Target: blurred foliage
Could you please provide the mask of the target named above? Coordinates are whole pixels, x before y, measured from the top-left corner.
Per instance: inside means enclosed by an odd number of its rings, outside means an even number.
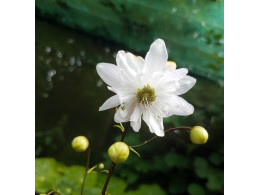
[[[36,193],[46,193],[52,190],[59,192],[63,195],[79,195],[80,193],[85,167],[81,166],[75,165],[68,167],[63,164],[58,162],[51,158],[37,158],[35,162],[35,185]],[[143,184],[139,186],[137,190],[134,190],[125,192],[126,187],[127,185],[125,181],[119,178],[112,176],[109,185],[107,189],[107,193],[114,195],[120,195],[124,194],[131,195],[141,195],[145,194],[150,195],[155,195],[160,194],[165,195],[166,193],[156,184],[151,185],[147,185]],[[99,195],[105,182],[106,176],[107,175],[93,171],[87,174],[85,184],[84,193],[90,195]]]
[[[201,125],[209,131],[209,141],[204,145],[199,146],[189,143],[189,132],[175,132],[135,150],[140,154],[141,158],[131,152],[129,159],[123,165],[117,165],[108,189],[111,194],[166,194],[215,195],[224,193],[223,179],[224,159],[223,153],[224,143],[223,139],[224,123],[223,77],[224,73],[223,60],[223,1],[191,0],[153,1],[131,1],[99,0],[95,1],[81,0],[36,0],[36,141],[36,157],[54,157],[52,158],[36,158],[36,193],[42,193],[60,189],[62,195],[71,194],[79,194],[80,187],[84,172],[84,167],[75,164],[85,165],[85,156],[74,152],[71,147],[71,141],[75,136],[83,135],[89,138],[91,149],[91,166],[103,161],[107,169],[110,162],[106,151],[113,142],[119,140],[121,131],[113,127],[113,110],[98,113],[98,108],[111,94],[98,76],[94,67],[99,62],[115,63],[116,52],[121,49],[128,50],[135,54],[144,56],[153,40],[159,37],[164,39],[169,52],[169,60],[177,61],[177,67],[187,67],[197,80],[196,85],[183,97],[195,107],[195,111],[193,115],[185,117],[174,116],[164,119],[165,128],[180,126],[188,126]],[[93,172],[88,177],[86,184],[86,194],[99,194],[103,186],[106,175]],[[139,144],[153,136],[143,122],[141,130],[138,134],[129,129],[126,139],[126,143],[133,145]],[[72,28],[68,29],[53,22],[54,21]],[[62,162],[69,166],[59,163],[55,159]],[[210,78],[213,82],[202,77]],[[71,29],[82,30],[80,32]]]
[[[143,183],[151,183],[155,181],[165,190],[170,194],[189,194],[193,195],[214,194],[224,194],[224,174],[223,165],[224,161],[223,152],[223,148],[220,148],[212,153],[203,153],[203,147],[207,148],[212,146],[203,145],[195,145],[180,137],[175,140],[175,146],[169,148],[161,154],[157,154],[158,147],[163,145],[166,138],[157,138],[157,140],[148,144],[147,145],[136,149],[140,154],[142,158],[138,158],[133,152],[129,157],[129,158],[123,165],[117,166],[114,172],[119,177],[124,178],[128,185],[126,189],[135,189],[138,184]],[[127,144],[132,145],[139,143],[141,143],[140,138],[137,134],[130,132],[129,133],[125,140]],[[174,150],[180,144],[186,145],[188,149],[186,151]],[[108,168],[110,161],[106,153],[104,153],[105,163]],[[183,133],[188,136],[188,131]],[[179,133],[175,133],[174,137]],[[115,139],[118,140],[120,136]],[[180,143],[184,141],[186,143]]]
[[[103,37],[104,39],[126,45],[121,48],[129,48],[130,51],[135,51],[144,54],[148,49],[153,40],[157,38],[165,39],[169,54],[169,57],[175,61],[182,67],[187,67],[194,73],[215,80],[222,80],[224,76],[224,54],[223,50],[224,44],[224,4],[223,0],[217,1],[211,0],[164,0],[160,1],[152,0],[98,0],[94,1],[88,0],[36,0],[36,15],[51,20],[70,27],[74,29],[81,30],[95,36]]]
[[[113,110],[102,112],[97,112],[98,108],[111,94],[95,72],[94,65],[101,61],[115,63],[115,52],[121,48],[112,43],[67,29],[41,20],[36,20],[36,157],[43,157],[50,156],[69,165],[78,164],[85,165],[85,156],[74,152],[71,146],[71,141],[75,136],[84,135],[89,138],[91,149],[91,164],[96,164],[104,160],[107,168],[109,164],[109,159],[106,151],[113,142],[119,140],[121,131],[113,127]],[[223,81],[213,82],[196,76],[198,83],[183,97],[196,107],[193,115],[185,117],[172,116],[164,120],[165,128],[187,125],[187,126],[200,125],[205,127],[209,133],[209,140],[205,145],[199,146],[190,143],[188,132],[178,132],[170,134],[136,150],[141,156],[140,160],[133,152],[126,163],[117,166],[114,171],[117,179],[122,178],[127,185],[125,190],[130,191],[139,190],[138,186],[144,183],[149,186],[155,183],[168,194],[199,194],[223,194],[223,108]],[[125,141],[130,145],[140,144],[152,136],[144,123],[141,131],[137,134],[130,129]],[[74,189],[73,182],[65,179],[59,179],[57,184],[52,182],[45,182],[41,184],[46,185],[45,192],[56,186],[68,187],[67,191],[80,189]],[[57,173],[56,166],[50,163],[43,165],[47,169],[46,174],[51,174],[50,178],[55,178],[65,173],[61,171]],[[87,189],[93,193],[99,193],[100,189],[96,188]],[[36,180],[41,181],[42,177],[37,176]],[[42,189],[41,185],[36,189]],[[144,185],[141,189],[145,189]]]

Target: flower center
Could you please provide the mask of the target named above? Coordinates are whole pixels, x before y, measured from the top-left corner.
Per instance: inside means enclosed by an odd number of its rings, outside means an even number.
[[[137,102],[140,103],[141,103],[146,106],[150,106],[152,102],[156,100],[155,89],[153,88],[148,84],[146,85],[142,88],[138,88],[135,94],[137,99]]]

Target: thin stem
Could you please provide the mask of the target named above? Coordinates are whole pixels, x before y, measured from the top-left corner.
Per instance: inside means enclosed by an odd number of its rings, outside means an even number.
[[[113,170],[115,166],[115,163],[113,162],[111,162],[109,170],[106,181],[103,187],[101,194],[104,195],[105,195],[106,190],[109,182],[112,175]]]
[[[165,130],[165,134],[171,132],[171,131],[180,130],[189,130],[192,128],[190,127],[177,127],[175,128],[171,128],[167,130]],[[141,144],[133,146],[129,146],[129,147],[134,148],[140,147],[154,140],[155,139],[159,137],[157,136],[155,136],[150,139],[146,141],[145,141]]]
[[[88,173],[89,173],[95,169],[96,169],[98,165],[93,166],[92,168],[88,169]]]
[[[46,194],[48,195],[56,194],[60,195],[60,193],[53,191],[51,191]]]
[[[124,127],[124,132],[122,134],[121,140],[119,141],[123,142],[125,138],[126,134],[127,131],[130,125],[130,123],[128,123],[126,127],[125,129]]]
[[[106,190],[112,174],[113,170],[115,166],[115,163],[113,162],[111,162],[108,175],[107,174],[107,178],[102,190],[101,194],[104,195],[105,195]],[[119,141],[123,142],[125,138],[128,127],[129,129],[130,123],[128,123],[122,134],[121,140]]]
[[[87,157],[85,171],[83,180],[81,190],[81,195],[83,195],[84,187],[85,182],[89,167],[90,155],[90,146],[89,146],[86,152],[87,153]]]

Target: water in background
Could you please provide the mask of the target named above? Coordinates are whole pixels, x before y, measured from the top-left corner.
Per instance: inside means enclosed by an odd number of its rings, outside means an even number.
[[[102,62],[115,63],[115,55],[118,50],[128,50],[127,46],[117,44],[60,26],[57,24],[36,19],[36,157],[52,157],[68,165],[85,163],[85,156],[74,152],[71,148],[71,141],[75,136],[84,135],[90,140],[91,148],[91,164],[102,162],[109,163],[106,153],[108,148],[120,135],[120,130],[113,128],[113,109],[98,113],[98,109],[111,94],[97,74],[95,67],[97,63]],[[191,75],[197,78],[197,84],[186,94],[182,96],[196,108],[193,115],[185,117],[172,117],[165,119],[165,128],[177,126],[186,126],[200,125],[205,127],[209,133],[209,140],[207,144],[199,146],[191,144],[187,132],[181,132],[173,133],[157,140],[139,149],[142,159],[138,159],[135,155],[131,155],[128,163],[124,164],[124,169],[118,165],[115,170],[115,174],[129,182],[129,188],[134,188],[136,183],[159,183],[168,194],[184,194],[188,184],[195,181],[205,188],[207,194],[223,194],[223,149],[224,145],[223,136],[224,127],[223,114],[224,105],[223,96],[223,80],[214,82],[196,75]],[[144,122],[142,128],[138,134],[131,130],[127,136],[126,142],[130,144],[138,144],[152,136]],[[144,57],[146,53],[141,53],[131,50],[129,51]],[[205,171],[202,166],[207,167]],[[207,175],[210,171],[212,175]]]

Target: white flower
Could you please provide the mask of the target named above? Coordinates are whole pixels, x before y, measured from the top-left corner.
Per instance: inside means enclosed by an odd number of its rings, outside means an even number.
[[[96,68],[99,75],[108,86],[108,89],[116,94],[108,99],[98,110],[101,111],[119,106],[115,114],[114,119],[116,123],[129,121],[134,131],[139,132],[141,125],[141,117],[146,122],[151,132],[159,136],[164,136],[163,118],[175,115],[185,116],[193,113],[194,107],[182,98],[178,96],[185,93],[194,86],[196,79],[193,78],[187,75],[188,71],[186,68],[176,69],[176,64],[173,62],[167,62],[168,55],[164,40],[158,39],[152,43],[149,51],[144,60],[143,58],[123,51],[119,51],[116,57],[117,65],[105,63],[99,63]]]

